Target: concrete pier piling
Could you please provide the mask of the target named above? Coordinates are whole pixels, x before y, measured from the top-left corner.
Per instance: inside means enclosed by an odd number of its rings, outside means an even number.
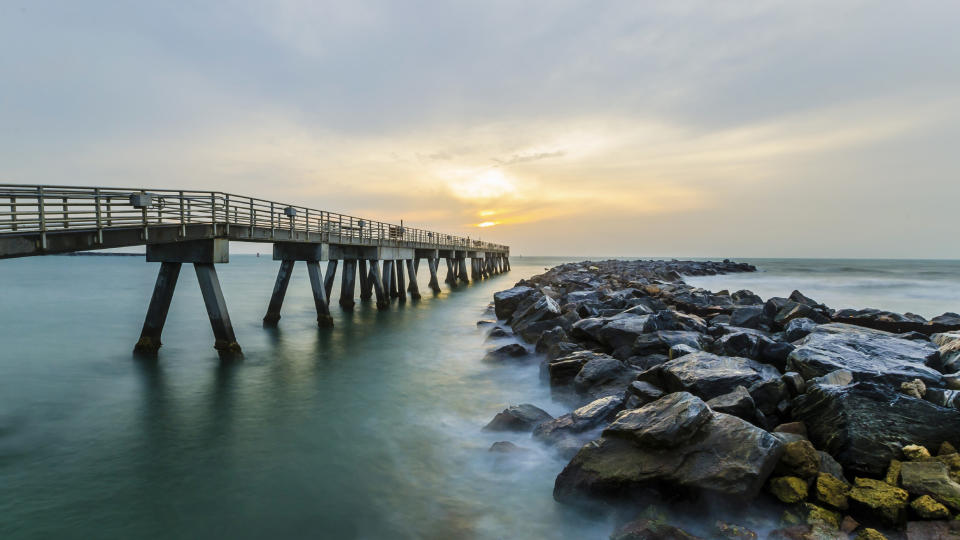
[[[406,265],[409,281],[408,291],[412,300],[418,300],[422,297],[419,291],[419,285],[417,279],[417,270],[415,261],[407,259],[406,261]]]
[[[435,256],[427,259],[428,266],[430,274],[430,280],[428,284],[431,290],[437,293],[441,292],[441,288],[438,281],[438,260]]]
[[[457,263],[459,268],[459,279],[464,283],[469,284],[470,280],[468,276],[466,262],[466,257],[461,257],[457,259]]]
[[[357,259],[345,259],[341,273],[341,288],[339,302],[341,308],[348,310],[352,310],[355,305],[354,297],[355,293],[355,284]]]
[[[395,282],[394,260],[383,260],[382,274],[384,295],[388,303],[394,296],[393,290],[395,286]]]
[[[404,266],[405,260],[396,260],[395,263],[397,291],[397,297],[400,303],[406,302],[406,294],[405,271]]]
[[[215,341],[214,348],[222,353],[231,354],[241,354],[241,348],[237,342],[215,268],[213,263],[193,263],[211,325],[214,333]]]
[[[317,314],[317,323],[319,327],[328,328],[333,326],[333,320],[329,310],[329,298],[326,294],[326,288],[322,279],[320,267],[318,261],[306,261],[309,276]]]
[[[295,260],[282,260],[266,315],[264,316],[263,321],[264,325],[270,326],[275,325],[281,317],[280,313],[282,305],[289,283],[295,263]]]
[[[360,286],[360,300],[365,301],[371,299],[372,295],[372,284],[369,279],[369,274],[366,259],[358,259],[358,274]]]
[[[330,259],[328,262],[325,276],[323,284],[324,283],[325,295],[328,300],[331,296],[334,283],[336,271],[338,266],[338,259]]]
[[[445,258],[447,269],[447,273],[444,281],[452,286],[455,286],[457,281],[457,273],[456,268],[451,257],[447,257]]]
[[[380,265],[380,261],[376,260],[370,260],[370,272],[368,278],[368,282],[375,292],[376,298],[376,307],[381,310],[389,308],[389,300],[388,295],[385,291],[381,274]]]
[[[241,349],[236,340],[214,264],[229,262],[228,241],[214,238],[210,239],[146,245],[146,262],[161,262],[161,267],[140,338],[134,350],[143,353],[157,352],[161,345],[160,338],[182,263],[193,263],[215,339],[215,349],[224,354],[241,354]]]
[[[135,346],[134,351],[144,353],[155,353],[161,346],[161,336],[181,268],[182,264],[173,262],[165,262],[161,265],[146,316],[140,338]]]

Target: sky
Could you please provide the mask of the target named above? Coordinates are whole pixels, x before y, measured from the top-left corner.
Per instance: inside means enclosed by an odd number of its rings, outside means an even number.
[[[535,1],[431,2],[298,1],[136,2],[0,0],[0,182],[225,191],[505,243],[515,255],[790,257],[960,258],[958,235],[960,108],[960,2],[759,1],[755,2]]]

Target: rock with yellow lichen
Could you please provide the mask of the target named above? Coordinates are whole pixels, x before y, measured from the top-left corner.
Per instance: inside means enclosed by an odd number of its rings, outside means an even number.
[[[902,450],[904,455],[907,460],[914,461],[929,459],[932,456],[926,447],[918,445],[909,445],[902,448]]]
[[[834,531],[838,530],[842,516],[840,514],[819,506],[809,503],[805,503],[804,508],[807,514],[806,523],[815,528],[824,528],[827,530]]]
[[[819,473],[814,486],[814,499],[819,503],[825,506],[839,510],[846,510],[848,507],[848,500],[849,486],[845,483],[829,473]]]
[[[902,462],[898,460],[891,460],[885,476],[884,481],[889,484],[895,486],[899,486],[899,479],[901,471]]]
[[[799,440],[785,444],[783,454],[773,473],[783,476],[794,476],[806,479],[811,479],[816,476],[820,468],[821,462],[821,458],[818,452],[808,440]]]
[[[943,456],[951,454],[956,454],[957,450],[951,443],[947,441],[943,441],[940,446],[938,452],[938,456]]]
[[[794,476],[783,476],[770,479],[767,490],[782,502],[790,504],[800,502],[806,499],[808,494],[808,486],[805,480]]]
[[[905,522],[909,495],[907,491],[878,480],[857,477],[849,495],[849,503],[854,515],[872,521],[891,526],[899,526]]]
[[[947,519],[951,516],[949,510],[942,504],[938,502],[933,498],[928,495],[924,495],[912,501],[910,505],[911,509],[916,516],[921,519],[928,520]]]
[[[886,536],[881,533],[875,529],[871,528],[864,528],[859,532],[855,538],[855,540],[887,540]]]

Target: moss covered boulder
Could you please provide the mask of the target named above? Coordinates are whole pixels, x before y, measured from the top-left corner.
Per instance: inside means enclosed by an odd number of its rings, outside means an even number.
[[[856,534],[855,540],[887,540],[887,537],[875,529],[871,528],[864,528]]]
[[[785,445],[783,454],[773,474],[784,476],[793,476],[807,479],[811,479],[815,477],[820,469],[821,459],[819,453],[808,440],[801,440],[788,443]]]
[[[640,519],[624,525],[611,534],[610,540],[703,540],[699,537],[691,534],[679,528],[664,522],[652,519]]]
[[[768,484],[768,488],[769,492],[782,502],[789,504],[797,503],[806,500],[808,493],[808,486],[806,480],[793,476],[772,477]]]
[[[822,505],[839,510],[846,510],[849,506],[848,502],[849,486],[844,482],[829,473],[819,473],[814,484],[814,500]]]
[[[951,516],[949,510],[943,505],[928,495],[924,495],[911,502],[910,507],[914,515],[921,519],[928,520],[947,519]]]
[[[806,512],[806,523],[816,529],[828,531],[838,531],[842,516],[838,513],[822,507],[809,503],[805,503],[804,507]]]
[[[879,523],[890,526],[900,526],[906,521],[906,511],[909,497],[907,491],[891,485],[883,481],[857,477],[849,495],[849,504],[855,516],[862,517],[864,521]]]
[[[898,460],[891,460],[885,476],[884,481],[889,484],[894,486],[898,486],[901,472],[902,462]]]
[[[910,461],[916,461],[928,459],[932,456],[929,451],[925,446],[915,445],[906,445],[902,450],[905,458]]]

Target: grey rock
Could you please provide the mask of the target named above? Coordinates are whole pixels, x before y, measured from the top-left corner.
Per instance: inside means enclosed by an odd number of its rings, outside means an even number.
[[[643,381],[634,381],[627,387],[627,392],[637,397],[645,404],[658,400],[665,395],[663,391],[651,384]]]
[[[955,511],[960,510],[960,485],[952,480],[949,475],[949,470],[946,464],[939,461],[906,461],[901,464],[901,485],[912,495],[917,496],[928,495]]]
[[[519,286],[507,290],[498,292],[494,294],[494,307],[495,313],[498,319],[509,319],[521,302],[535,291],[532,287]]]
[[[795,396],[802,394],[806,391],[806,383],[800,374],[795,372],[787,372],[782,377],[782,379],[786,385],[791,396]]]
[[[672,495],[689,490],[716,493],[745,500],[757,494],[782,454],[782,443],[772,435],[738,418],[721,413],[709,412],[708,421],[701,423],[694,434],[675,446],[665,449],[662,445],[670,441],[663,438],[638,437],[625,431],[617,431],[615,436],[607,436],[584,445],[555,480],[554,498],[562,502],[574,502],[585,496],[616,501],[656,488]],[[647,424],[633,411],[625,411],[620,418],[630,415],[638,430],[651,430],[654,424],[667,424],[661,433],[671,433],[670,425],[677,424],[659,415],[651,417]],[[670,407],[680,419],[690,419],[692,403],[685,407]],[[647,446],[638,440],[653,441],[653,446]],[[694,424],[700,422],[698,415],[694,415]]]
[[[891,459],[897,459],[903,446],[917,444],[936,449],[946,440],[955,446],[960,443],[960,411],[937,406],[927,401],[906,396],[892,387],[874,382],[863,381],[844,386],[811,384],[806,393],[795,398],[792,412],[794,418],[805,422],[810,440],[819,448],[828,452],[847,469],[859,475],[878,476],[883,474]]]
[[[745,358],[719,356],[704,352],[698,352],[669,361],[642,374],[642,380],[646,380],[670,392],[687,391],[704,399],[711,399],[729,392],[739,385],[750,388],[759,382],[770,381],[780,381],[780,373],[772,366]],[[648,378],[657,375],[660,383]]]
[[[762,305],[752,305],[735,308],[731,311],[729,324],[733,326],[740,327],[757,329],[769,322],[764,313]]]
[[[749,422],[755,422],[756,418],[756,405],[746,388],[742,386],[738,386],[731,392],[711,399],[706,403],[713,411],[720,412],[736,416]]]
[[[512,344],[504,345],[488,352],[484,357],[483,361],[497,363],[528,357],[530,351],[522,345],[514,343]]]
[[[688,441],[711,416],[711,411],[707,404],[697,397],[685,392],[676,392],[663,397],[638,409],[623,411],[603,432],[604,437],[625,438],[645,447],[654,448],[674,448]]]
[[[942,374],[924,364],[939,359],[939,351],[934,344],[902,339],[890,333],[844,324],[833,323],[820,325],[806,337],[796,343],[797,347],[789,356],[787,368],[798,372],[806,379],[818,377],[839,369],[849,370],[853,375],[854,380],[876,380],[895,385],[915,379],[922,379],[927,386],[942,386]]]
[[[554,419],[547,412],[531,404],[521,404],[509,407],[496,415],[483,429],[486,431],[529,431],[542,422]]]
[[[796,341],[805,337],[816,328],[817,324],[813,320],[803,317],[790,320],[785,327],[784,331],[786,340],[791,342]]]

